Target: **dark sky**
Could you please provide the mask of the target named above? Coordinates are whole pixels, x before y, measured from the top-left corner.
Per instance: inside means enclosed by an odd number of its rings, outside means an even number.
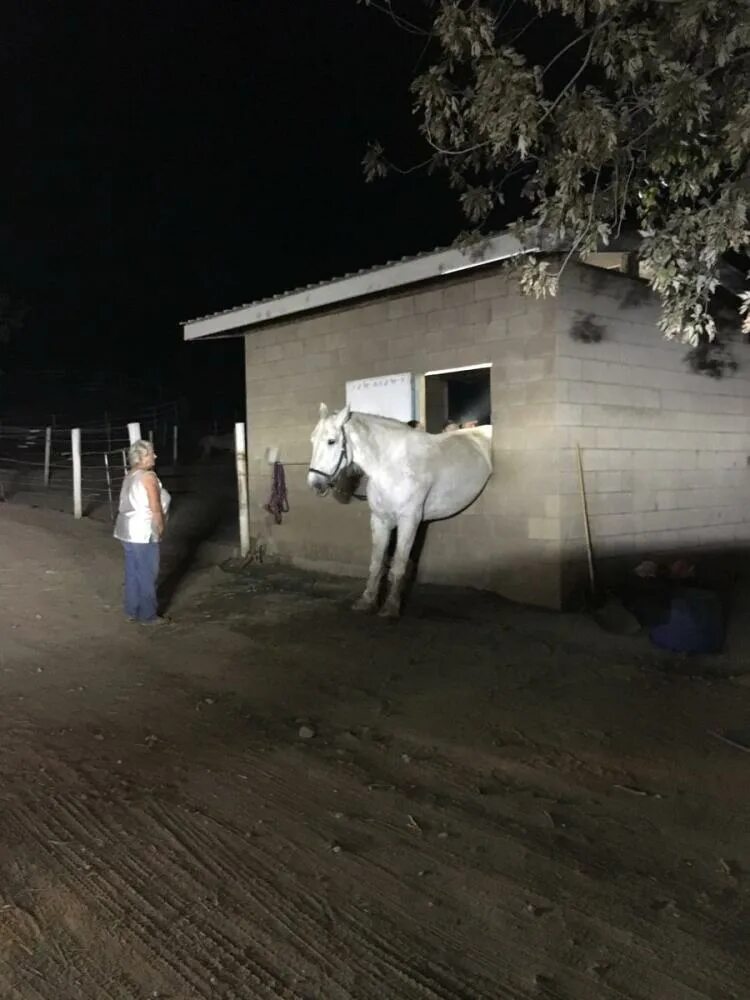
[[[25,297],[34,309],[30,331],[14,352],[16,364],[43,361],[89,368],[159,366],[166,382],[230,358],[216,345],[181,346],[178,321],[452,240],[463,224],[444,181],[419,174],[366,186],[360,164],[368,139],[381,138],[407,160],[420,152],[408,90],[424,41],[398,30],[387,17],[352,0],[257,0],[129,5],[106,2],[84,6],[17,3],[4,6],[0,70],[4,104],[0,238],[0,286]]]

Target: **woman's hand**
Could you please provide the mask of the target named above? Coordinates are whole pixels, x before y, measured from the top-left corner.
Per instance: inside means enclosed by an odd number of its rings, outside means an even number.
[[[143,482],[147,495],[152,518],[153,529],[159,541],[164,533],[165,522],[162,510],[160,492],[158,481],[156,475],[152,472],[148,472],[143,477]]]

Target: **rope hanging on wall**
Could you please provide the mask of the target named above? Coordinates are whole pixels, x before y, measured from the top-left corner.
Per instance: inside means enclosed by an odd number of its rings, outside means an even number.
[[[274,520],[277,525],[282,523],[283,515],[289,512],[289,506],[284,468],[281,462],[273,462],[271,491],[268,503],[265,505],[265,509],[273,516]]]

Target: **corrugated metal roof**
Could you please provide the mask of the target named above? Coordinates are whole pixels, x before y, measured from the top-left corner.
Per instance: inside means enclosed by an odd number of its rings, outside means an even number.
[[[334,279],[311,284],[266,298],[182,322],[185,340],[195,340],[213,336],[239,334],[251,326],[391,289],[489,264],[538,249],[534,247],[525,247],[514,237],[506,233],[500,233],[489,238],[477,247],[464,250],[453,247],[438,248],[347,274]]]

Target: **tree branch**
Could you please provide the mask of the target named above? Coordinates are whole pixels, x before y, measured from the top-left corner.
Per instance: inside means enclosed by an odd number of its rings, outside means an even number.
[[[568,51],[598,29],[599,25],[595,24],[587,29],[556,53],[554,57],[547,64],[541,72],[543,77],[553,65]],[[606,25],[612,19],[608,19],[604,23],[603,21],[602,26]]]
[[[586,54],[580,66],[576,72],[568,82],[553,103],[541,117],[537,124],[537,128],[541,125],[552,112],[556,109],[586,68],[590,61],[597,32],[599,26],[597,25],[592,34]]]
[[[621,207],[618,213],[616,238],[619,238],[627,207],[628,190],[635,167],[635,158],[631,155],[630,169],[627,176],[623,190],[621,202]]]
[[[424,134],[428,143],[436,152],[449,157],[456,157],[468,154],[487,147],[491,143],[487,140],[465,148],[464,149],[452,150],[442,148],[434,141],[429,133],[429,128],[425,126]]]
[[[383,0],[383,4],[376,0],[361,0],[365,6],[369,6],[391,18],[396,26],[400,29],[408,33],[420,36],[430,36],[430,32],[407,20],[399,14],[394,11],[391,0]]]
[[[591,230],[598,185],[601,172],[601,166],[597,171],[592,192],[588,219],[585,227],[576,239],[567,253],[555,278],[559,281],[571,257]]]

